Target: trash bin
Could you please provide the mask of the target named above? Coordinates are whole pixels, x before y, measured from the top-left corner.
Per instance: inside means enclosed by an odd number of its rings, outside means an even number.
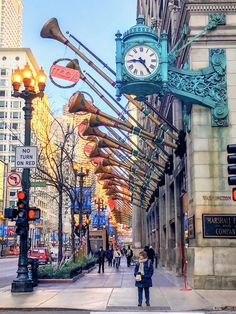
[[[32,258],[28,258],[28,278],[33,281],[33,285],[34,287],[38,285],[38,270],[39,264],[38,259]]]

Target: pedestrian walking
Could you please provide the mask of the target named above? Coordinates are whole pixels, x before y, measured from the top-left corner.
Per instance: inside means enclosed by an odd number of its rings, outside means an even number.
[[[130,267],[132,258],[133,256],[133,251],[130,247],[129,245],[126,252],[127,263],[127,267]]]
[[[156,255],[154,250],[152,246],[150,246],[148,252],[148,257],[152,262],[153,265],[154,263],[155,255]]]
[[[121,252],[118,247],[117,247],[114,252],[115,265],[116,269],[119,269],[121,256],[122,255]]]
[[[135,267],[134,276],[135,274],[135,285],[138,289],[138,306],[142,306],[143,296],[143,289],[145,293],[146,305],[150,307],[150,293],[149,288],[152,287],[153,263],[148,259],[147,252],[143,251],[139,253],[139,260]]]
[[[99,268],[98,273],[101,273],[101,268],[103,273],[104,273],[104,269],[105,255],[105,250],[104,252],[102,245],[99,249],[98,254],[97,252],[98,258]]]
[[[108,266],[112,266],[113,254],[113,248],[110,246],[108,250],[106,252],[106,257],[108,261]]]

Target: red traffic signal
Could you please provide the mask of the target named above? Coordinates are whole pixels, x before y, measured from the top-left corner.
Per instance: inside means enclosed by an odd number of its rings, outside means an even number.
[[[20,200],[24,200],[26,197],[26,193],[23,191],[18,191],[17,194],[18,199]]]
[[[39,208],[33,207],[29,207],[27,214],[28,220],[34,221],[35,220],[40,219],[41,211]]]
[[[232,200],[235,201],[236,201],[236,188],[233,188],[232,191]]]
[[[18,191],[17,194],[18,199],[17,206],[19,210],[21,209],[25,209],[23,208],[27,209],[28,204],[27,195],[24,191]]]
[[[41,211],[39,208],[34,207],[30,207],[28,210],[27,214],[28,220],[35,220],[40,219]]]

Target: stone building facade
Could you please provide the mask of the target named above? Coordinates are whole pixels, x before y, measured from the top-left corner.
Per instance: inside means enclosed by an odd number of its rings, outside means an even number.
[[[226,148],[228,143],[235,143],[236,115],[235,105],[236,101],[236,3],[232,0],[152,0],[148,1],[138,0],[137,9],[137,15],[143,14],[148,25],[155,27],[159,33],[165,30],[168,35],[169,51],[180,38],[185,24],[189,29],[184,40],[180,43],[180,47],[184,45],[188,39],[194,41],[182,49],[177,60],[177,66],[181,68],[186,67],[193,70],[209,67],[209,49],[224,49],[226,56],[228,107],[229,111],[229,125],[224,127],[212,127],[212,121],[211,110],[199,104],[192,104],[191,112],[187,115],[183,115],[184,109],[184,103],[179,99],[169,96],[161,102],[154,96],[150,99],[165,117],[180,130],[185,127],[187,148],[185,156],[181,159],[174,156],[174,166],[173,175],[165,177],[165,184],[159,190],[159,195],[151,205],[148,212],[143,214],[147,223],[146,229],[143,233],[141,246],[147,243],[152,244],[160,256],[160,264],[176,272],[177,275],[182,275],[187,270],[189,284],[194,288],[205,289],[234,289],[236,285],[236,238],[233,234],[235,230],[234,225],[226,219],[232,219],[235,212],[235,205],[231,198],[231,189],[227,183],[227,157]],[[199,37],[194,40],[194,36],[198,35],[209,24],[209,14],[220,14],[225,15],[225,23]],[[222,219],[226,218],[222,231],[214,228],[219,222],[218,218]],[[219,234],[213,235],[214,229]]]

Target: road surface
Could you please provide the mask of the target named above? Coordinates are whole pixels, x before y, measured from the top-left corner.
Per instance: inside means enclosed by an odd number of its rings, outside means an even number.
[[[0,258],[0,288],[4,287],[8,285],[11,285],[11,283],[16,276],[18,257],[13,257],[11,258]]]

